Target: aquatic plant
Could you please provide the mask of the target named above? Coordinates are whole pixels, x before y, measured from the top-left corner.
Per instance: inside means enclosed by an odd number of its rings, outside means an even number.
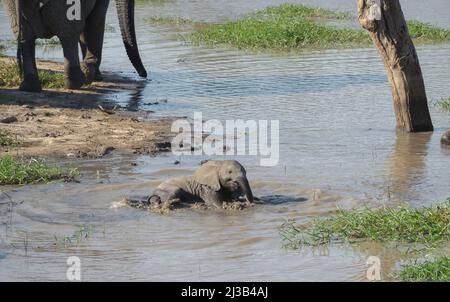
[[[442,110],[442,111],[446,112],[450,112],[450,98],[445,99],[444,97],[443,99],[435,101],[434,104],[436,106]]]
[[[329,244],[333,241],[340,242],[353,242],[361,240],[369,240],[383,242],[422,243],[431,247],[450,240],[450,198],[445,204],[417,209],[403,207],[397,208],[387,208],[355,210],[345,210],[339,209],[337,213],[331,217],[317,218],[307,225],[297,226],[293,220],[286,221],[280,228],[284,248],[298,249],[304,246],[317,246]]]
[[[10,88],[14,88],[20,86],[21,80],[20,71],[15,61],[11,59],[10,62],[0,61],[0,87]],[[64,88],[64,75],[61,73],[45,70],[39,70],[38,72],[40,81],[43,88],[51,89],[55,89]]]
[[[450,257],[443,256],[433,260],[422,261],[415,260],[415,261],[404,266],[400,272],[399,276],[402,281],[411,282],[450,282]]]
[[[45,161],[36,159],[22,160],[16,159],[8,155],[0,156],[0,185],[18,185],[44,183],[56,180],[73,181],[78,174],[77,169],[66,170],[49,165]]]
[[[77,231],[75,231],[73,235],[69,236],[59,237],[55,235],[54,234],[54,238],[55,242],[54,245],[59,248],[65,248],[76,247],[80,245],[83,241],[89,239],[90,237],[94,232],[94,227],[91,223],[90,225],[81,225],[79,226]]]

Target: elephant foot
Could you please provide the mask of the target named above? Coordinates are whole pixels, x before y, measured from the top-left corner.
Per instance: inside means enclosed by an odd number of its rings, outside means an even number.
[[[25,75],[23,80],[21,84],[19,89],[20,91],[31,92],[40,92],[42,91],[42,87],[40,82],[38,76],[34,74],[28,74],[26,75]]]
[[[94,65],[85,63],[81,63],[80,66],[81,70],[83,73],[86,79],[85,85],[86,84],[90,84],[96,80],[96,68]]]
[[[80,67],[74,67],[69,69],[69,71],[66,75],[65,80],[65,88],[73,90],[74,89],[78,89],[82,87],[86,82],[86,78],[84,74],[81,70]]]

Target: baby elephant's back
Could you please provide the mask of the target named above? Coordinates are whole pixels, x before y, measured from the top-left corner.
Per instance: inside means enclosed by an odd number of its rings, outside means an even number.
[[[191,177],[187,177],[186,176],[182,177],[172,178],[165,181],[158,186],[158,189],[164,190],[178,188],[188,192],[190,190],[189,185]]]

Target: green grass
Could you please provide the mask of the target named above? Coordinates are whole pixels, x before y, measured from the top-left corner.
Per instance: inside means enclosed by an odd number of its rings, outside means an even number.
[[[290,249],[298,249],[304,246],[317,246],[329,244],[333,241],[340,242],[354,242],[362,240],[367,241],[411,243],[418,243],[433,247],[444,242],[450,241],[450,198],[445,204],[437,206],[418,209],[404,208],[389,208],[354,210],[338,210],[337,214],[330,217],[316,219],[306,225],[298,226],[291,220],[285,222],[280,228],[280,233],[282,237],[284,247]]]
[[[12,137],[11,133],[5,130],[0,129],[0,147],[13,148],[20,146],[20,145],[19,141]]]
[[[450,112],[450,98],[447,99],[443,98],[443,99],[435,101],[434,104],[436,106],[442,110],[442,111],[446,112]]]
[[[11,62],[6,62],[0,61],[0,87],[9,88],[14,88],[19,86],[21,82],[21,78],[19,69],[16,63],[12,59]],[[40,81],[43,88],[52,89],[64,88],[64,74],[45,70],[39,70],[38,72]]]
[[[441,42],[450,42],[450,30],[445,29],[437,27],[429,23],[425,23],[415,20],[411,20],[407,22],[410,35],[416,42],[420,43]]]
[[[338,20],[340,19],[349,20],[353,17],[349,13],[339,12],[311,6],[299,4],[283,4],[278,6],[270,6],[264,9],[259,10],[254,13],[250,15],[250,17],[257,18],[263,18],[267,17],[272,18],[314,18],[333,19]]]
[[[307,20],[275,19],[268,20],[248,19],[227,22],[223,24],[211,25],[192,34],[189,38],[194,44],[219,45],[226,45],[241,49],[266,50],[281,50],[338,48],[370,44],[370,39],[368,34],[361,30],[349,29],[339,29],[331,26],[318,24],[313,21]]]
[[[41,160],[34,159],[26,160],[19,160],[7,155],[0,157],[0,185],[18,185],[42,183],[46,183],[55,180],[73,181],[78,174],[78,170],[74,169],[67,171],[57,167],[52,166]]]
[[[399,276],[402,281],[411,282],[450,282],[450,257],[443,256],[433,260],[429,260],[424,262],[420,262],[416,261],[413,263],[406,265],[400,272]]]
[[[220,24],[211,24],[198,29],[187,38],[194,44],[203,44],[212,46],[219,45],[231,46],[240,49],[285,51],[287,50],[312,49],[346,48],[350,47],[369,46],[372,42],[367,31],[360,29],[342,28],[316,22],[320,19],[335,20],[351,19],[351,16],[345,13],[331,11],[319,8],[302,5],[288,4],[270,7],[256,12],[241,20],[227,22]],[[420,43],[450,42],[450,30],[435,27],[429,24],[416,21],[408,21],[408,25],[411,36]]]

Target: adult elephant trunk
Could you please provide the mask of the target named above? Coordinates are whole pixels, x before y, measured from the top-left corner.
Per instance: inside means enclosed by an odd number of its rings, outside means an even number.
[[[123,40],[126,50],[128,56],[131,62],[138,73],[140,77],[147,78],[147,72],[142,62],[139,52],[136,37],[134,16],[135,2],[134,0],[116,0],[116,6],[118,14],[119,22]]]
[[[254,199],[253,194],[247,179],[245,178],[247,177],[240,177],[237,181],[244,193],[248,202],[253,203],[254,201]]]

